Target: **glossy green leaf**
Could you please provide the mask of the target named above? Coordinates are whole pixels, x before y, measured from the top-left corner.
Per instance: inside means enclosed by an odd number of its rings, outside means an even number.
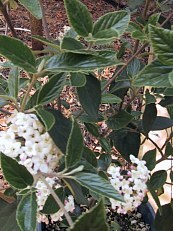
[[[92,75],[90,74],[91,75],[86,75],[86,82],[85,86],[78,88],[77,89],[79,100],[82,106],[86,113],[90,116],[96,121],[97,121],[99,106],[101,102],[101,88],[100,81]]]
[[[77,72],[75,73],[71,73],[70,76],[70,80],[71,86],[77,87],[81,87],[85,85],[86,83],[86,78],[84,74],[83,73],[79,73]]]
[[[108,139],[103,137],[102,136],[99,140],[101,146],[104,151],[110,153],[111,151],[111,147]]]
[[[91,173],[81,172],[82,173],[78,173],[73,176],[74,180],[75,180],[85,187],[99,194],[109,198],[114,198],[112,199],[123,201],[123,197],[118,193],[110,183],[110,182],[101,177],[96,174]]]
[[[40,90],[38,94],[37,103],[39,105],[44,105],[49,103],[55,99],[56,98],[58,98],[62,90],[65,85],[66,81],[66,75],[65,75],[61,73],[60,74],[56,74],[52,76],[49,80]]]
[[[60,209],[58,205],[54,199],[52,195],[49,195],[44,205],[43,210],[41,210],[41,213],[46,214],[53,214],[55,213]],[[65,197],[65,195],[63,187],[59,187],[61,188],[57,188],[55,191],[55,192],[62,202],[63,203],[64,203]]]
[[[145,85],[146,86],[151,86],[156,88],[171,87],[171,85],[169,79],[169,74],[173,69],[173,68],[170,67],[163,64],[159,61],[156,59],[150,64],[145,67],[136,77],[133,84],[136,86],[141,87]]]
[[[130,157],[129,159],[130,154],[132,154],[137,157],[138,155],[140,144],[140,134],[138,133],[132,132],[125,129],[120,129],[122,130],[114,131],[109,135],[109,136],[111,140],[112,140],[115,147],[120,153],[127,161],[130,161]]]
[[[147,169],[151,171],[155,168],[156,164],[156,149],[152,149],[154,150],[150,150],[146,153],[144,155],[142,159],[146,161],[146,167],[149,168]]]
[[[82,153],[83,158],[87,160],[87,162],[89,162],[92,166],[97,167],[97,159],[95,154],[92,150],[85,146],[84,145],[83,151],[83,155]]]
[[[99,38],[103,39],[104,37],[107,38],[115,38],[120,36],[124,33],[127,28],[130,18],[129,14],[125,11],[118,11],[116,12],[111,12],[104,15],[99,18],[94,24],[93,31],[92,33],[94,38]],[[108,35],[110,36],[107,36]]]
[[[157,211],[154,223],[155,228],[157,229],[155,230],[162,231],[172,231],[173,229],[173,221],[172,223],[173,217],[173,210],[171,206],[171,204],[164,204],[166,205],[162,205],[162,214],[160,215],[159,211]]]
[[[32,0],[32,2],[27,0],[19,0],[20,3],[32,14],[35,18],[40,19],[42,18],[42,11],[39,0]]]
[[[71,37],[64,37],[61,43],[61,49],[69,51],[72,50],[84,49],[84,46],[80,43],[81,42]]]
[[[150,180],[150,184],[151,184],[153,189],[156,190],[162,187],[166,181],[167,176],[167,172],[164,170],[160,170],[155,172],[154,172],[151,177]]]
[[[116,58],[116,56],[114,59],[106,58],[102,56],[89,54],[66,53],[65,53],[57,55],[56,55],[52,57],[48,60],[46,65],[45,67],[47,71],[54,72],[77,72],[90,71],[106,67],[111,66],[113,66],[120,63]]]
[[[109,227],[107,223],[106,222],[106,217],[104,205],[103,200],[100,200],[94,207],[82,215],[77,219],[73,225],[73,226],[68,229],[70,231],[90,231],[88,230],[101,231],[101,230],[108,231],[109,229]]]
[[[84,193],[80,184],[72,179],[63,179],[63,181],[64,181],[68,188],[71,192],[74,197],[77,204],[88,205],[88,201],[84,194]]]
[[[167,117],[157,116],[152,125],[152,129],[150,130],[161,130],[166,129],[173,126],[173,120]]]
[[[169,65],[173,66],[173,42],[172,44],[173,36],[173,31],[166,29],[160,28],[153,26],[150,25],[149,29],[150,33],[150,35],[151,43],[155,53],[158,55],[158,59],[163,63],[167,65]]]
[[[48,111],[53,114],[54,118],[55,118],[55,122],[52,128],[48,131],[50,135],[54,142],[61,151],[65,154],[66,150],[67,142],[68,141],[71,129],[71,121],[62,115],[60,111],[51,109],[48,110]]]
[[[72,118],[72,126],[69,138],[67,143],[66,154],[66,160],[65,158],[66,167],[69,168],[75,165],[81,160],[83,148],[83,137],[79,126],[77,122]]]
[[[37,72],[36,67],[36,62],[31,50],[20,40],[15,38],[7,37],[9,36],[0,35],[0,45],[1,43],[0,50],[0,54],[4,56],[8,59],[15,65],[21,68],[30,73],[35,73]]]
[[[127,73],[130,77],[134,77],[139,72],[141,68],[141,64],[139,60],[139,59],[136,58],[132,60],[132,63],[131,61],[127,67]]]
[[[8,203],[2,199],[0,199],[0,222],[1,226],[0,230],[3,231],[18,231],[20,230],[18,224],[17,226],[16,217],[16,213],[17,205],[16,201],[12,203]]]
[[[19,72],[18,68],[12,68],[10,71],[8,78],[8,83],[9,95],[15,98],[16,100],[18,96],[19,84]]]
[[[148,89],[146,89],[145,94],[146,105],[149,104],[155,103],[156,101],[155,97],[152,93],[151,95]]]
[[[52,128],[55,123],[55,119],[52,113],[47,110],[37,107],[35,108],[37,115],[38,115],[40,119],[43,123],[46,129],[46,131],[48,131]]]
[[[100,135],[98,128],[95,124],[91,123],[84,123],[85,126],[90,133],[96,137],[99,137]]]
[[[64,0],[65,6],[66,11],[68,19],[70,23],[73,28],[79,35],[87,38],[92,31],[92,17],[87,8],[83,3],[78,0]]]
[[[117,103],[121,103],[122,99],[121,101],[121,98],[120,98],[115,95],[108,93],[102,95],[101,103],[105,104],[109,104],[110,102],[110,104]]]
[[[34,192],[30,194],[28,194],[22,197],[21,201],[20,201],[17,209],[16,216],[17,222],[21,230],[22,231],[34,231],[36,230],[37,220],[36,222],[37,212],[37,207],[36,196]]]
[[[33,177],[27,170],[23,165],[19,165],[17,161],[3,154],[1,154],[1,167],[3,171],[3,174],[5,178],[9,183],[11,186],[17,189],[23,189],[27,187],[32,185],[33,183]]]
[[[150,103],[152,104],[147,104],[145,108],[142,120],[142,126],[145,134],[148,135],[149,131],[153,130],[152,129],[152,127],[157,115],[157,111],[156,104],[154,103]]]
[[[110,154],[106,154],[102,153],[100,156],[100,158],[98,160],[98,168],[99,166],[100,170],[107,171],[107,169],[110,165],[112,162],[112,158]]]
[[[130,123],[132,121],[133,117],[132,115],[127,112],[123,110],[122,110],[116,115],[111,117],[110,116],[106,122],[109,128],[116,130],[118,130],[124,127]]]

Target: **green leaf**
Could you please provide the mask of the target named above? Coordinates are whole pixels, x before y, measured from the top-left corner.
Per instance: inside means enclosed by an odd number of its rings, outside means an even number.
[[[83,159],[84,157],[87,161],[88,162],[92,165],[92,166],[97,167],[97,159],[95,153],[90,149],[85,146],[84,145],[83,151],[83,155],[82,153]]]
[[[172,183],[173,181],[173,171],[170,171],[170,177]]]
[[[53,114],[54,118],[55,118],[55,122],[53,126],[48,132],[51,137],[52,138],[54,142],[61,151],[65,154],[66,150],[67,142],[68,141],[71,130],[71,121],[63,116],[60,111],[51,109],[48,110],[48,111]]]
[[[32,2],[27,0],[19,0],[20,3],[32,14],[35,18],[40,19],[42,18],[42,10],[40,5],[39,0],[32,0]]]
[[[109,230],[109,227],[107,223],[106,222],[106,217],[104,205],[103,200],[100,200],[93,208],[82,215],[76,220],[72,227],[67,230],[76,231],[87,231],[91,230],[98,231],[102,230],[107,231]]]
[[[46,131],[48,131],[52,128],[55,123],[55,119],[52,113],[44,109],[37,107],[35,108],[37,115],[38,115],[40,119],[43,123],[46,129]]]
[[[152,149],[154,150],[150,150],[146,153],[145,154],[142,159],[146,161],[146,167],[149,168],[147,169],[151,171],[155,168],[156,164],[156,149]]]
[[[21,68],[30,73],[35,73],[37,72],[36,67],[36,62],[31,50],[20,40],[15,38],[8,37],[3,35],[0,35],[0,45],[1,43],[0,50],[0,54],[1,54],[8,59],[15,65]]]
[[[36,196],[34,192],[30,194],[28,194],[22,197],[21,201],[20,201],[17,209],[16,216],[17,222],[21,230],[22,231],[34,231],[36,230],[36,226],[37,222],[36,223],[37,211],[37,207]]]
[[[64,0],[65,6],[66,11],[68,19],[70,23],[73,28],[80,36],[84,37],[88,37],[89,35],[92,31],[92,19],[91,15],[88,10],[86,6],[81,2],[77,0]]]
[[[49,195],[44,205],[43,210],[41,210],[41,213],[46,214],[53,214],[55,213],[60,209],[58,205],[52,195]],[[55,191],[55,192],[62,202],[63,203],[64,203],[65,197],[65,195],[63,187],[59,187],[61,188],[57,188]]]
[[[15,67],[11,69],[8,77],[8,83],[9,95],[15,98],[16,100],[18,96],[19,84],[19,72],[18,68],[15,68]]]
[[[58,51],[56,52],[60,51],[60,45],[56,44],[56,43],[41,36],[37,35],[33,35],[32,38],[35,38],[33,39],[37,40],[50,47],[54,49],[52,50]]]
[[[108,118],[107,122],[106,122],[109,128],[116,130],[118,130],[124,127],[130,123],[132,121],[133,117],[132,115],[127,112],[123,110],[122,110],[116,115]]]
[[[95,124],[91,123],[84,123],[84,124],[87,129],[93,136],[98,137],[100,136],[98,128]]]
[[[106,58],[100,55],[84,54],[71,53],[69,52],[70,53],[65,53],[56,55],[52,57],[48,60],[46,65],[45,68],[47,71],[54,72],[77,72],[90,71],[106,67],[111,66],[113,66],[120,63],[121,62],[117,60],[116,57],[114,59]]]
[[[107,169],[110,165],[112,161],[112,158],[110,154],[106,154],[102,153],[100,156],[99,160],[98,161],[98,168],[99,166],[100,170],[107,171]]]
[[[13,159],[3,154],[1,154],[1,165],[3,172],[3,174],[5,178],[9,183],[12,186],[17,189],[23,189],[29,186],[32,186],[33,182],[33,177],[27,170],[23,165],[19,165],[16,160]]]
[[[170,67],[163,64],[158,60],[157,59],[152,62],[152,63],[148,65],[144,68],[142,70],[136,77],[133,83],[135,86],[140,87],[145,86],[143,85],[149,86],[156,87],[154,88],[172,87],[169,80],[169,73],[172,72],[173,69]]]
[[[155,103],[156,101],[155,96],[151,94],[150,93],[148,89],[147,89],[145,93],[146,103],[146,105],[149,104]]]
[[[134,10],[135,9],[139,6],[143,4],[145,0],[128,0],[128,5],[131,10]]]
[[[110,153],[111,151],[111,147],[109,142],[107,138],[101,137],[99,140],[100,143],[102,148],[103,148],[104,151]]]
[[[66,154],[66,160],[65,158],[66,167],[69,168],[75,165],[81,160],[83,148],[83,137],[79,126],[77,122],[72,118],[72,126],[69,138],[67,143]]]
[[[77,182],[71,179],[63,179],[63,180],[70,191],[74,197],[77,204],[88,205],[88,201],[83,192],[82,189],[81,185]]]
[[[152,186],[153,190],[156,190],[162,187],[166,181],[167,176],[167,172],[164,170],[160,170],[155,172],[154,172],[151,177],[150,179],[150,183]]]
[[[149,182],[147,182],[147,187],[153,198],[155,202],[158,207],[160,214],[162,214],[162,207],[160,203],[159,199],[154,189],[153,188],[152,184]]]
[[[71,86],[77,87],[81,87],[85,85],[86,83],[86,78],[84,74],[83,73],[79,73],[78,72],[74,73],[70,73],[70,80]]]
[[[167,117],[157,116],[152,125],[152,129],[150,130],[161,130],[166,129],[173,126],[173,120],[171,120],[171,119]]]
[[[101,88],[100,81],[91,74],[90,75],[86,75],[86,82],[85,86],[78,88],[77,89],[79,100],[83,108],[87,114],[97,121],[99,106],[101,102]]]
[[[149,131],[153,130],[152,129],[152,126],[156,118],[157,114],[156,104],[154,103],[150,103],[152,104],[147,104],[145,108],[145,109],[142,120],[142,126],[145,134],[148,135]]]
[[[172,231],[173,229],[173,221],[172,223],[173,217],[173,210],[171,206],[171,204],[166,204],[161,207],[162,209],[162,214],[160,215],[161,214],[157,211],[154,223],[154,225],[156,229],[156,230],[161,231]]]
[[[121,103],[122,99],[121,101],[121,98],[120,98],[115,95],[108,93],[102,95],[101,103],[105,104],[109,104],[110,102],[110,104],[117,103]]]
[[[171,143],[169,142],[168,142],[165,149],[165,155],[166,157],[173,156],[173,148]]]
[[[104,15],[99,18],[94,24],[93,30],[92,35],[93,33],[93,38],[102,38],[100,39],[107,38],[116,38],[122,35],[125,31],[127,29],[130,18],[129,14],[125,11],[118,11],[116,12],[111,12]],[[107,32],[108,34],[110,36],[107,36]]]
[[[62,90],[65,85],[66,81],[66,75],[65,75],[61,73],[60,74],[56,74],[52,76],[49,80],[40,90],[38,94],[37,103],[39,105],[43,105],[47,104],[51,102],[56,98],[58,98]]]
[[[18,231],[20,230],[17,224],[16,219],[16,213],[17,205],[16,201],[12,203],[8,203],[6,202],[2,199],[0,199],[0,217],[1,231]]]
[[[112,140],[115,147],[126,160],[130,162],[130,157],[129,159],[130,154],[132,154],[137,157],[138,155],[140,144],[140,134],[138,133],[133,132],[129,131],[126,129],[120,129],[122,130],[114,131],[109,135],[109,136],[111,140]]]
[[[169,81],[172,87],[173,85],[173,71],[171,71],[168,76]]]
[[[72,50],[84,49],[84,46],[80,43],[81,42],[71,37],[64,37],[61,43],[61,49],[69,51]]]
[[[172,44],[173,36],[173,31],[167,29],[159,28],[158,28],[154,26],[150,25],[149,29],[150,33],[150,35],[151,43],[155,53],[158,55],[158,59],[163,63],[167,65],[173,65],[173,42]]]
[[[127,67],[127,72],[130,77],[134,77],[139,72],[141,68],[141,64],[139,60],[139,59],[136,58],[132,60],[132,63],[131,61]]]
[[[73,176],[74,180],[75,180],[85,187],[99,194],[109,198],[114,198],[112,199],[123,201],[123,200],[122,196],[118,193],[110,183],[110,182],[99,176],[95,174],[91,173],[90,173],[80,172],[82,173],[78,173]]]

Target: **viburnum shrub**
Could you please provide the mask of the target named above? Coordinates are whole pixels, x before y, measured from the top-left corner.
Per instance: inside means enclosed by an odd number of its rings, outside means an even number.
[[[32,231],[37,230],[37,223],[42,221],[46,223],[57,221],[69,230],[109,230],[105,214],[106,208],[110,207],[112,211],[124,214],[134,210],[142,203],[147,201],[147,194],[149,190],[158,207],[155,223],[155,227],[159,230],[172,230],[172,221],[173,213],[171,203],[161,206],[158,196],[163,192],[163,186],[169,183],[172,187],[173,173],[172,168],[152,172],[156,165],[165,160],[171,160],[173,151],[172,144],[172,135],[171,131],[162,148],[152,140],[153,131],[166,129],[173,126],[172,102],[173,88],[172,74],[173,62],[173,33],[168,23],[171,15],[164,19],[160,12],[154,13],[166,5],[164,1],[156,1],[157,6],[155,11],[149,8],[151,1],[129,1],[129,9],[107,13],[94,22],[86,6],[78,0],[64,0],[65,7],[70,27],[65,26],[64,33],[60,33],[58,40],[54,41],[38,36],[32,36],[44,44],[44,50],[39,52],[42,56],[38,56],[25,44],[21,40],[0,34],[0,54],[5,57],[6,61],[0,63],[2,71],[0,81],[0,100],[1,112],[6,114],[5,118],[7,126],[0,134],[1,167],[5,178],[9,185],[4,194],[13,198],[14,202],[10,204],[2,203],[0,210],[0,219],[1,231],[13,230]],[[144,139],[150,140],[156,148],[149,151],[141,158],[138,153]],[[40,1],[34,1],[33,6],[25,1],[21,1],[27,9],[37,17],[41,13]],[[170,118],[157,116],[157,101],[159,97],[161,106],[167,107]],[[68,89],[72,90],[76,106],[73,111],[66,100],[69,93]],[[137,8],[145,2],[143,15],[136,15],[136,22],[132,21],[130,11],[134,16]],[[113,74],[109,79],[102,77],[103,70],[112,66]],[[121,45],[116,52],[110,45],[117,40]],[[87,136],[91,137],[94,141],[90,146],[87,142]],[[168,173],[172,182],[166,182]],[[160,156],[156,161],[156,150]],[[83,205],[87,211],[82,213]],[[136,100],[139,108],[136,109]],[[9,105],[11,110],[7,111]]]

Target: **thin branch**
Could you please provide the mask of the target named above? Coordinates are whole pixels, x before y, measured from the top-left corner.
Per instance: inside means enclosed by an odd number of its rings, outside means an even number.
[[[5,6],[3,4],[1,0],[0,1],[0,10],[2,13],[10,29],[13,36],[13,37],[17,38],[17,35],[14,29],[14,27],[12,23],[8,13]]]
[[[108,80],[102,91],[103,93],[111,83],[122,73],[129,64],[130,63],[134,60],[134,57],[135,59],[137,55],[148,46],[148,42],[144,44],[143,45],[135,54],[130,57],[132,58],[129,58],[129,60],[115,73],[110,80]]]
[[[73,222],[70,216],[66,210],[63,203],[61,201],[59,197],[58,196],[50,186],[46,180],[45,181],[44,175],[43,177],[40,173],[39,177],[47,187],[54,199],[60,208],[61,209],[63,210],[64,214],[69,225],[70,226],[74,225],[73,224]]]
[[[24,111],[25,107],[29,94],[32,89],[32,88],[34,85],[38,77],[35,73],[33,76],[30,84],[25,95],[24,96],[21,107],[21,111]]]
[[[150,4],[150,0],[146,0],[145,3],[145,4],[142,17],[143,17],[144,20],[147,20],[148,17],[147,14],[149,7]]]

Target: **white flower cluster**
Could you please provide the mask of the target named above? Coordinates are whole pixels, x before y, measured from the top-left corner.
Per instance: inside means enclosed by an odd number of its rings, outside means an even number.
[[[50,194],[50,192],[46,185],[40,180],[38,180],[36,186],[37,192],[36,192],[38,208],[38,212],[42,210],[47,199]],[[67,199],[64,202],[64,209],[68,212],[73,212],[74,208],[75,210],[74,199],[72,195],[69,195]],[[52,222],[60,220],[61,221],[64,214],[64,213],[63,209],[59,209],[59,211],[53,214],[50,214],[50,219],[51,217]],[[56,178],[50,178],[48,177],[45,179],[52,189],[53,187],[56,189],[60,187],[62,187],[56,182]],[[49,223],[47,216],[43,214],[38,213],[38,222],[42,222]]]
[[[7,131],[0,131],[0,138],[1,139],[0,146],[0,151],[6,155],[17,160],[20,164],[25,166],[30,173],[34,175],[40,171],[46,173],[52,172],[56,166],[61,156],[58,151],[49,134],[45,131],[43,126],[35,114],[27,114],[20,112],[15,112],[8,120],[9,124],[10,123],[9,127]]]
[[[147,190],[147,188],[146,183],[149,177],[149,171],[146,166],[145,167],[146,162],[134,157],[133,155],[130,155],[130,159],[132,163],[130,170],[127,170],[127,174],[122,176],[121,171],[122,171],[120,167],[112,166],[111,165],[108,169],[108,173],[111,175],[110,180],[111,183],[118,192],[122,195],[123,195],[124,199],[125,202],[117,201],[113,199],[110,199],[112,209],[114,209],[119,213],[125,214],[129,211],[132,211],[138,207],[141,203],[146,194]]]
[[[40,211],[42,210],[45,203],[47,199],[50,194],[50,192],[46,185],[40,180],[38,180],[35,187],[37,190],[36,194],[37,198],[37,200],[38,210]],[[50,178],[49,177],[45,178],[45,179],[50,186],[52,188],[55,184],[55,180],[56,180],[55,176],[54,178]],[[60,185],[56,184],[56,188],[60,187]]]

